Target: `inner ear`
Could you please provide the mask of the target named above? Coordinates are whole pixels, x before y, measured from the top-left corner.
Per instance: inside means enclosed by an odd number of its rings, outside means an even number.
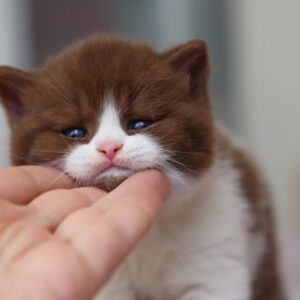
[[[185,76],[188,76],[189,82],[189,87],[191,95],[198,96],[202,92],[207,90],[208,81],[209,73],[209,66],[208,53],[207,46],[205,42],[200,40],[193,40],[189,42],[171,49],[168,51],[162,54],[163,59],[169,64],[174,71]]]
[[[0,101],[4,107],[8,116],[10,120],[15,119],[21,117],[24,113],[24,94],[29,85],[33,83],[33,75],[30,73],[13,68],[9,67],[0,67]]]

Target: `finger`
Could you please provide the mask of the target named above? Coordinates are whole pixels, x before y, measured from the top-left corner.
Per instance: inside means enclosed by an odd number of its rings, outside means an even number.
[[[164,201],[169,196],[169,185],[165,177],[157,171],[148,171],[133,176],[127,180],[114,191],[91,207],[76,212],[69,216],[58,228],[56,235],[68,240],[77,251],[96,278],[98,286],[104,284],[118,264],[138,242],[141,237],[148,231],[158,215]],[[105,213],[101,208],[100,213],[98,204],[103,201],[110,201],[111,205],[107,205]]]
[[[33,166],[19,166],[21,167],[1,168],[0,171],[0,198],[6,199],[17,204],[26,204],[36,197],[42,193],[47,191],[51,189],[55,189],[62,188],[67,189],[71,188],[75,186],[74,182],[66,175],[58,170],[45,167]]]
[[[23,218],[24,214],[24,207],[15,204],[9,201],[0,198],[0,234],[3,227],[5,227],[11,223],[12,223],[19,219]],[[1,246],[0,244],[0,248],[1,250]]]
[[[107,193],[99,189],[90,187],[84,188],[78,188],[69,190],[59,189],[47,192],[36,198],[26,207],[27,211],[26,217],[32,220],[37,222],[48,228],[50,230],[55,230],[58,225],[70,214],[79,209],[92,205],[95,201],[101,199]]]
[[[111,206],[117,203],[117,201],[119,205],[127,204],[128,200],[131,205],[133,200],[137,200],[137,204],[149,206],[150,204],[150,209],[152,209],[151,205],[160,204],[161,197],[165,198],[169,196],[170,188],[169,184],[167,181],[165,176],[160,172],[156,170],[150,170],[148,171],[140,172],[130,177],[122,184],[118,188],[114,190],[110,193],[103,199],[94,203],[95,207]],[[148,201],[144,198],[151,199],[153,200]],[[141,199],[140,201],[137,199]]]

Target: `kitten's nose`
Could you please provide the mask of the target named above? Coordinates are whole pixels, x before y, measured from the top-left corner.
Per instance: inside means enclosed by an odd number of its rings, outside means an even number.
[[[102,145],[97,147],[97,151],[98,151],[104,154],[108,159],[112,160],[120,149],[121,149],[123,145],[119,143],[113,142],[107,142],[103,144]]]

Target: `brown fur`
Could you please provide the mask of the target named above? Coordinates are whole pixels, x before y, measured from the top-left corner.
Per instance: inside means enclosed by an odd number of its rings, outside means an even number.
[[[253,162],[242,148],[234,145],[229,137],[218,129],[216,133],[217,138],[218,150],[223,155],[230,157],[233,161],[234,167],[238,169],[241,175],[240,178],[240,182],[244,195],[249,202],[251,211],[254,218],[254,227],[249,229],[253,232],[262,232],[266,238],[267,244],[267,250],[263,257],[259,267],[257,276],[255,281],[253,284],[253,292],[252,300],[281,300],[285,299],[279,274],[277,246],[275,238],[275,227],[270,193],[265,182],[261,177],[261,173]]]
[[[0,83],[2,94],[2,101],[7,110],[11,125],[14,129],[12,133],[12,160],[14,164],[43,164],[57,159],[73,145],[74,141],[63,138],[59,133],[64,129],[76,126],[85,127],[90,133],[89,137],[80,142],[86,142],[94,135],[105,91],[110,90],[114,91],[118,106],[122,113],[122,120],[125,131],[129,120],[137,118],[154,118],[157,125],[151,128],[151,134],[169,149],[176,150],[172,159],[177,162],[177,168],[195,175],[204,170],[210,165],[213,155],[213,146],[212,117],[206,87],[207,73],[200,64],[207,65],[207,55],[205,43],[198,41],[193,41],[180,48],[180,51],[158,54],[147,46],[142,44],[137,46],[120,39],[106,39],[94,38],[77,45],[49,61],[45,68],[32,73],[27,73],[7,68],[0,68]],[[15,117],[15,112],[12,108],[17,107],[22,112],[21,116]],[[189,64],[185,64],[187,54],[190,58]],[[199,155],[190,155],[191,149]],[[10,89],[10,95],[2,92]],[[197,71],[198,64],[202,68]],[[21,80],[15,80],[21,76]]]
[[[128,121],[137,118],[150,118],[156,120],[149,132],[163,145],[174,151],[172,162],[174,167],[186,173],[197,176],[211,165],[216,151],[234,158],[234,164],[241,172],[241,184],[256,219],[256,227],[252,230],[262,230],[267,238],[269,251],[263,259],[254,287],[255,293],[252,300],[269,300],[282,299],[277,267],[272,215],[267,191],[252,163],[242,150],[233,146],[230,140],[219,131],[215,132],[208,92],[208,82],[209,67],[205,42],[195,40],[160,54],[143,44],[132,44],[119,38],[101,38],[95,37],[72,47],[49,61],[43,69],[29,73],[6,67],[0,67],[0,95],[12,129],[11,144],[11,157],[13,164],[52,164],[57,167],[59,159],[76,143],[87,143],[95,133],[105,92],[109,90],[114,91],[117,105],[121,112],[122,127],[131,134],[127,127]],[[79,141],[71,140],[62,136],[61,130],[77,126],[87,128],[89,136]]]

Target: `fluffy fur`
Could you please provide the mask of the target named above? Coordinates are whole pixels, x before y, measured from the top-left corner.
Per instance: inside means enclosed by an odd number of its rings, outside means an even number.
[[[278,273],[273,221],[268,192],[255,167],[243,150],[214,121],[208,93],[208,81],[209,69],[207,49],[204,42],[195,40],[161,53],[157,53],[145,44],[134,44],[118,38],[104,38],[94,37],[73,46],[49,61],[44,68],[31,72],[22,71],[7,67],[0,67],[0,89],[1,101],[6,110],[11,129],[11,157],[14,164],[37,164],[48,165],[62,169],[76,179],[80,186],[91,185],[111,190],[134,172],[150,168],[158,168],[167,174],[172,186],[172,193],[157,222],[149,233],[121,266],[107,286],[98,297],[102,300],[174,300],[200,299],[205,300],[276,300],[283,299]],[[87,136],[77,139],[66,137],[64,131],[70,128],[85,128]],[[151,120],[151,125],[134,131],[129,125],[132,120]],[[102,150],[112,142],[115,146],[113,159],[108,159]]]

